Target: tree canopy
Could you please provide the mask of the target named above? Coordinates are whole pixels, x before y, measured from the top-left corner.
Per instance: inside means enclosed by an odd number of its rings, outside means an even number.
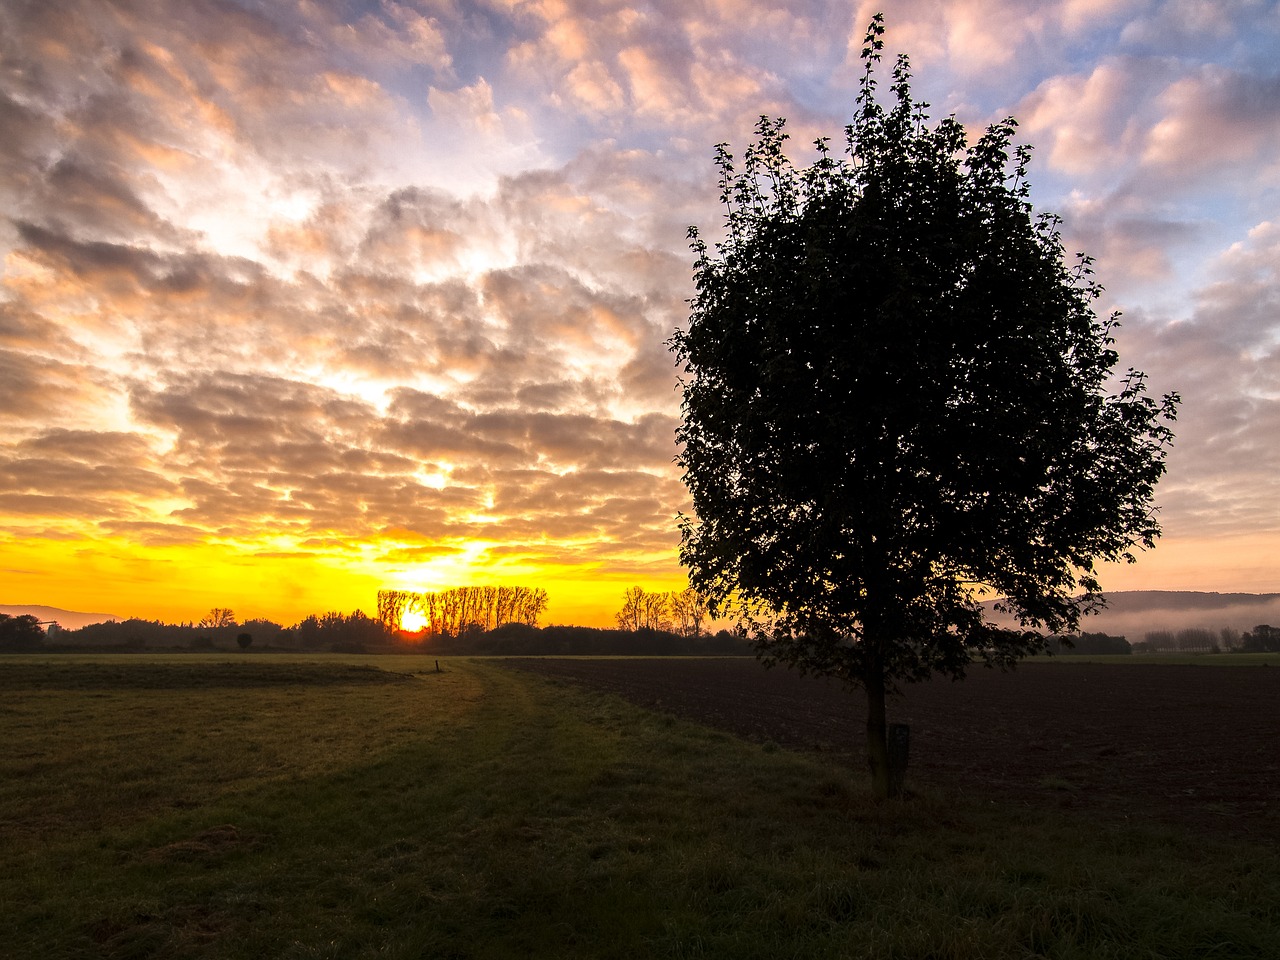
[[[38,649],[44,644],[45,634],[35,616],[27,614],[14,616],[0,613],[0,650],[19,651]]]
[[[896,60],[887,106],[877,99],[876,76],[884,27],[877,15],[862,50],[865,68],[841,157],[821,138],[812,164],[798,169],[786,155],[785,120],[762,117],[739,170],[726,144],[716,148],[726,236],[711,249],[691,227],[695,277],[689,322],[671,341],[684,375],[680,463],[695,513],[682,519],[681,557],[693,585],[720,611],[735,603],[766,657],[863,685],[869,695],[868,746],[878,790],[884,791],[884,693],[938,671],[959,678],[973,660],[1005,666],[1043,645],[1040,631],[1072,631],[1101,600],[1097,563],[1134,559],[1134,550],[1151,547],[1161,531],[1152,506],[1154,486],[1163,473],[1178,397],[1150,398],[1142,372],[1116,373],[1115,316],[1099,319],[1093,307],[1101,292],[1087,257],[1066,258],[1057,216],[1035,214],[1028,196],[1029,147],[1014,144],[1015,120],[994,124],[972,144],[954,116],[930,126],[927,105],[912,100],[908,59]],[[1022,627],[999,628],[982,603],[993,597]]]

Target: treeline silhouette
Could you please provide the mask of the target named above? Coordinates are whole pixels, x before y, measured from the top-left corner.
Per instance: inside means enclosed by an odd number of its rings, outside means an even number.
[[[1189,628],[1176,631],[1164,630],[1147,632],[1141,641],[1130,643],[1126,637],[1087,632],[1071,637],[1052,636],[1046,640],[1046,652],[1053,654],[1124,654],[1169,653],[1267,653],[1280,652],[1280,628],[1261,623],[1248,632],[1225,627],[1217,631],[1206,628]]]
[[[444,635],[456,636],[473,629],[488,631],[507,624],[518,624],[535,628],[549,601],[545,589],[519,586],[486,585],[448,588],[437,592],[419,592],[395,590],[379,590],[377,596],[378,618],[389,633],[402,629],[407,615],[414,614],[422,620],[422,628],[418,632],[430,636]]]
[[[59,629],[47,638],[46,649],[132,650],[155,649],[206,651],[239,648],[344,652],[360,652],[367,648],[386,645],[390,639],[382,624],[357,610],[350,614],[331,612],[309,616],[288,628],[268,619],[251,619],[239,624],[230,610],[218,609],[218,617],[205,617],[201,621],[175,624],[136,618],[92,624],[73,630]]]
[[[424,631],[413,633],[389,628],[383,618],[373,619],[359,610],[346,614],[336,611],[307,617],[289,627],[266,619],[251,619],[239,624],[230,609],[216,608],[199,621],[175,624],[137,618],[93,624],[77,629],[51,629],[47,637],[32,616],[0,617],[0,652],[66,651],[123,652],[150,650],[184,651],[261,650],[354,653],[410,653],[448,655],[526,656],[543,655],[652,656],[751,655],[755,650],[749,641],[732,631],[692,634],[676,629],[609,629],[564,625],[539,626],[511,621],[488,629],[471,619],[453,633]],[[1076,636],[1047,638],[1047,652],[1058,654],[1119,654],[1170,652],[1280,652],[1280,628],[1262,624],[1247,632],[1198,630],[1148,633],[1142,642],[1131,643],[1123,636],[1085,632]]]
[[[221,609],[197,622],[170,624],[158,620],[132,619],[99,623],[72,630],[57,630],[41,641],[28,637],[23,650],[119,652],[154,650],[203,652],[216,651],[293,651],[382,654],[492,655],[501,656],[567,655],[648,656],[747,655],[753,653],[749,642],[724,629],[716,634],[683,635],[667,630],[644,629],[628,630],[556,625],[541,627],[512,622],[487,630],[472,622],[455,635],[406,632],[388,629],[380,619],[374,619],[358,610],[350,614],[334,612],[310,616],[289,627],[264,619],[251,619],[239,624],[230,610]]]
[[[1115,636],[1099,632],[1084,632],[1077,636],[1050,636],[1046,641],[1046,652],[1052,655],[1069,654],[1098,655],[1128,655],[1133,653],[1133,647],[1125,636]]]
[[[46,636],[36,617],[32,615],[20,615],[16,616],[0,613],[0,651],[19,652],[27,652],[40,649]]]
[[[709,618],[709,603],[706,597],[692,588],[674,591],[649,591],[634,585],[624,592],[622,609],[614,616],[619,629],[634,631],[645,630],[673,632],[683,636],[698,636],[704,632],[704,624]]]
[[[1224,652],[1259,653],[1280,652],[1280,628],[1267,624],[1259,624],[1250,631],[1241,631],[1226,627],[1216,631],[1206,628],[1193,628],[1176,631],[1164,630],[1146,632],[1143,640],[1134,645],[1135,652]]]

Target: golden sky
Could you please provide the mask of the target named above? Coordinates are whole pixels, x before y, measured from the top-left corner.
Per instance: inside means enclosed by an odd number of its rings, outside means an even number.
[[[261,0],[15,0],[0,7],[0,602],[176,620],[197,619],[214,605],[287,623],[323,610],[372,610],[379,587],[432,590],[474,582],[543,586],[551,597],[545,622],[610,623],[626,587],[679,588],[675,517],[686,497],[672,460],[679,409],[675,366],[665,346],[691,295],[686,226],[720,223],[711,150],[720,140],[743,146],[759,114],[788,116],[797,152],[817,134],[838,135],[851,109],[861,38],[875,3],[718,1],[630,4],[560,0]],[[1012,113],[1035,150],[1033,200],[1065,216],[1068,247],[1092,252],[1111,307],[1124,309],[1120,363],[1148,370],[1153,394],[1178,389],[1184,398],[1169,475],[1158,494],[1167,536],[1152,554],[1103,576],[1106,588],[1280,592],[1280,17],[1275,2],[1117,0],[913,0],[886,5],[890,46],[913,54],[916,94],[975,128]]]

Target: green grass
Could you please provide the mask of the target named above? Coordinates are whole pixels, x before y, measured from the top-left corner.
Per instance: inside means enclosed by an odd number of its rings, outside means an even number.
[[[1273,849],[1193,837],[1172,830],[1083,822],[1061,812],[1008,809],[928,793],[894,804],[873,804],[858,773],[641,710],[614,697],[476,661],[445,661],[439,675],[422,658],[291,657],[0,657],[0,956],[17,958],[828,957],[961,958],[1280,957],[1280,870]]]

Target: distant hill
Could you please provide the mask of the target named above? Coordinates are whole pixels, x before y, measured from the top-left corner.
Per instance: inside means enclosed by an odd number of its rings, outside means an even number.
[[[116,614],[69,611],[44,605],[8,605],[0,604],[0,612],[11,616],[34,615],[40,621],[55,621],[64,629],[78,629],[86,625],[120,619]]]

